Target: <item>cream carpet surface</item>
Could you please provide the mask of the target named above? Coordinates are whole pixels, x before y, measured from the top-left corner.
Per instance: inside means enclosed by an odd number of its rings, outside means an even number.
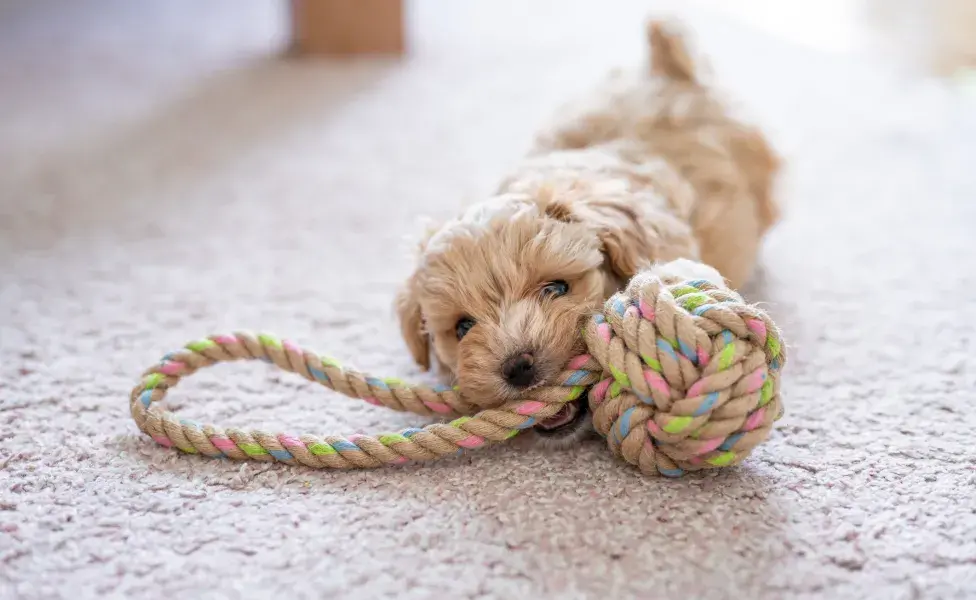
[[[596,82],[610,68],[642,61],[642,24],[655,2],[418,2],[410,6],[412,53],[404,59],[291,62],[277,57],[283,34],[282,2],[99,1],[4,2],[0,17],[0,599],[124,597],[143,598],[971,598],[976,596],[976,316],[976,101],[955,87],[902,74],[863,54],[789,40],[702,8],[680,9],[721,83],[767,129],[789,164],[780,189],[787,215],[765,244],[761,271],[746,293],[769,308],[793,350],[784,378],[786,415],[772,437],[741,468],[672,480],[643,478],[595,441],[561,453],[534,448],[527,440],[435,463],[364,472],[322,472],[285,466],[208,460],[163,449],[138,432],[128,413],[128,394],[143,369],[192,338],[241,328],[274,332],[379,374],[421,379],[396,332],[391,297],[411,265],[410,242],[425,218],[442,218],[489,192],[559,105]],[[186,380],[169,396],[183,416],[224,425],[326,433],[368,432],[422,424],[424,419],[351,401],[259,363],[220,366]]]

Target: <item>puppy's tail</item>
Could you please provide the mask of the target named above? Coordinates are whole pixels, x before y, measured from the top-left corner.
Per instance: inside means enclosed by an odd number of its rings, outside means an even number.
[[[676,81],[697,82],[696,67],[678,25],[674,22],[667,22],[657,19],[651,19],[647,25],[647,34],[650,56],[650,70],[652,75],[665,77]]]

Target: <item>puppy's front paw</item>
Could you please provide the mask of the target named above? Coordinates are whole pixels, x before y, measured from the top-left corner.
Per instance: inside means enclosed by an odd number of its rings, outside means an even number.
[[[664,263],[658,263],[649,268],[646,272],[664,279],[676,279],[687,280],[702,279],[720,287],[727,287],[727,283],[716,269],[703,263],[688,259],[683,258]]]

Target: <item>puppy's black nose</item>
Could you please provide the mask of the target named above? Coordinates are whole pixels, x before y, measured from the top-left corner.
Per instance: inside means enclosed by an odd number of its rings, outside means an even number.
[[[510,357],[502,364],[502,372],[503,376],[508,383],[517,387],[526,387],[534,383],[536,378],[536,372],[533,355],[529,353],[521,353]]]

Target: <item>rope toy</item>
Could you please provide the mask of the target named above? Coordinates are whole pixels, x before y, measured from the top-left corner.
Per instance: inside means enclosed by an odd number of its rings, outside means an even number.
[[[739,294],[704,280],[682,281],[641,274],[605,303],[604,310],[587,321],[583,334],[589,354],[574,357],[552,385],[535,389],[523,400],[499,405],[489,399],[462,397],[456,387],[413,385],[393,378],[380,379],[341,366],[338,362],[269,335],[242,333],[215,335],[188,344],[146,371],[130,396],[130,410],[138,427],[160,445],[210,457],[299,464],[314,468],[367,468],[437,459],[506,440],[559,412],[563,404],[586,395],[596,431],[605,438],[612,452],[644,473],[678,477],[690,471],[740,464],[767,436],[782,413],[778,379],[787,359],[778,328],[761,309],[745,303]],[[462,415],[448,422],[371,435],[299,435],[217,427],[179,418],[156,404],[184,377],[216,363],[259,358],[338,392],[377,405],[427,416]]]

